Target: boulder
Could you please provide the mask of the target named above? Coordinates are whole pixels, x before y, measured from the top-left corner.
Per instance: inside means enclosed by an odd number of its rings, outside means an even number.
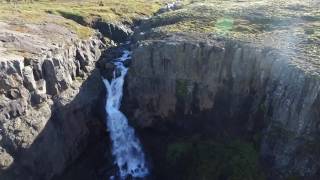
[[[6,152],[6,150],[1,147],[0,148],[0,173],[1,175],[1,171],[4,170],[5,170],[10,167],[10,166],[13,162],[14,160],[12,156]]]

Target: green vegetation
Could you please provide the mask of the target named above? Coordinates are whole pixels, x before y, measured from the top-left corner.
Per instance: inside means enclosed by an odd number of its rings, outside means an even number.
[[[258,162],[258,153],[255,149],[253,144],[237,140],[230,143],[220,143],[212,141],[185,140],[169,144],[167,150],[167,158],[168,170],[173,169],[175,172],[170,173],[175,175],[177,179],[194,180],[192,179],[207,180],[223,179],[234,180],[261,180],[265,179],[264,173],[260,170]]]
[[[216,31],[219,33],[226,33],[231,30],[233,29],[234,22],[233,18],[225,17],[223,18],[221,18],[217,19],[216,23],[215,27],[216,25]]]
[[[318,58],[320,55],[320,15],[319,4],[314,1],[284,0],[264,0],[254,1],[248,0],[244,1],[232,0],[185,0],[184,5],[180,9],[164,13],[151,19],[149,24],[152,28],[153,34],[152,38],[161,38],[170,33],[200,34],[205,34],[216,37],[235,40],[245,42],[249,42],[266,47],[274,48],[282,51],[284,55],[288,55],[294,59],[290,63],[297,67],[302,68],[306,71],[311,71],[315,68],[320,68]]]
[[[176,94],[178,98],[182,99],[188,95],[188,81],[186,80],[176,80]]]
[[[270,1],[265,0],[257,1],[242,1],[232,0],[228,1],[220,0],[185,0],[184,2],[185,6],[178,10],[165,13],[153,19],[153,23],[156,28],[162,26],[162,30],[168,31],[205,32],[207,33],[212,32],[223,32],[223,34],[230,31],[229,35],[235,37],[244,36],[248,36],[274,30],[275,29],[288,27],[292,22],[292,20],[307,19],[309,24],[317,23],[320,16],[319,10],[307,2],[303,2],[295,0],[291,0],[283,1],[284,0]]]
[[[164,2],[156,0],[105,0],[95,1],[91,0],[79,1],[73,1],[61,0],[53,1],[42,0],[31,3],[27,3],[21,2],[16,4],[8,3],[0,3],[0,21],[4,21],[10,23],[14,22],[17,24],[22,24],[31,23],[35,24],[48,23],[54,23],[65,26],[71,29],[81,37],[89,37],[93,32],[90,28],[86,27],[92,23],[97,18],[107,22],[120,22],[128,24],[132,24],[134,20],[142,16],[149,16],[156,12],[161,7]],[[55,18],[51,15],[57,15],[65,18]]]

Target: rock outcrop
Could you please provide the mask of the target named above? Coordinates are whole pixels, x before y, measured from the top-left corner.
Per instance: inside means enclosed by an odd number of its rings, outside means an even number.
[[[183,131],[195,134],[199,133],[212,134],[216,137],[226,136],[252,138],[258,135],[261,139],[261,156],[266,164],[270,169],[271,176],[281,178],[289,176],[298,175],[307,177],[316,176],[320,168],[318,164],[320,151],[318,141],[319,127],[320,78],[319,71],[307,72],[302,68],[294,65],[295,57],[285,55],[280,50],[259,45],[224,39],[216,39],[212,37],[200,35],[192,35],[174,34],[162,40],[156,40],[148,39],[139,43],[133,47],[133,58],[128,76],[124,108],[132,117],[137,126],[156,129],[167,128],[173,125],[179,131]]]
[[[96,20],[96,21],[92,23],[92,27],[99,30],[103,35],[115,41],[116,42],[124,42],[129,40],[129,38],[133,33],[134,32],[130,28],[126,26],[121,23],[117,23],[119,24],[105,22],[101,20]]]
[[[92,170],[84,176],[78,172],[87,170],[88,164],[103,159],[97,152],[104,154],[108,144],[101,135],[106,136],[103,121],[105,117],[103,99],[105,92],[101,82],[101,75],[109,79],[118,74],[112,72],[115,68],[109,61],[118,56],[119,51],[110,48],[95,67],[107,40],[84,25],[99,29],[104,36],[110,37],[110,43],[128,41],[133,33],[132,58],[126,82],[122,109],[134,125],[154,163],[154,177],[160,179],[186,179],[179,177],[179,173],[186,174],[184,169],[180,172],[172,166],[164,166],[165,158],[172,160],[187,166],[191,159],[198,174],[208,171],[209,175],[201,179],[228,179],[230,174],[239,179],[258,179],[260,166],[243,170],[242,166],[255,166],[259,155],[268,179],[303,178],[315,179],[320,176],[320,150],[319,141],[320,101],[319,34],[315,29],[319,28],[318,3],[314,1],[302,2],[295,0],[281,1],[274,3],[264,0],[258,2],[233,0],[225,1],[212,0],[208,1],[193,0],[190,4],[183,1],[168,5],[151,18],[137,21],[137,16],[151,15],[163,2],[151,4],[131,13],[132,7],[138,7],[133,0],[128,8],[117,8],[128,2],[114,3],[111,8],[102,2],[97,15],[94,11],[97,7],[75,6],[65,12],[58,9],[48,11],[46,7],[41,7],[44,19],[37,23],[33,22],[38,14],[25,12],[33,17],[25,21],[21,20],[14,23],[0,23],[0,179],[24,179],[28,180],[65,179],[101,179]],[[240,174],[248,173],[251,178],[237,175],[232,168],[229,172],[229,165],[218,170],[214,168],[231,157],[235,157],[236,166],[240,166]],[[114,173],[111,157],[104,157],[109,165],[107,174],[100,172],[105,177]],[[220,155],[211,152],[222,154],[215,166],[206,166],[211,160]],[[12,21],[26,14],[17,12],[18,16],[13,16],[7,21]],[[160,168],[166,168],[178,173],[173,176]],[[134,32],[129,28],[134,27],[133,19],[139,23]],[[89,145],[93,146],[88,155],[84,151]],[[205,166],[198,166],[198,159],[204,162]],[[227,170],[222,173],[210,174],[212,169],[217,172]],[[180,154],[184,161],[178,162]],[[252,168],[256,174],[250,175]],[[60,17],[53,14],[59,14],[65,18]],[[88,11],[82,14],[77,12]]]
[[[104,93],[99,71],[95,69],[95,63],[99,58],[104,45],[100,40],[100,35],[96,34],[87,40],[82,40],[66,28],[54,24],[30,25],[25,25],[29,32],[25,33],[11,30],[15,26],[1,23],[0,38],[0,157],[0,179],[50,179],[55,175],[59,174],[82,153],[90,141],[89,137],[94,128],[100,123],[103,116],[98,112],[102,112],[96,107]],[[103,131],[103,123],[101,127]]]
[[[319,100],[320,96],[319,35],[315,29],[319,28],[318,13],[319,2],[304,2],[295,0],[274,2],[266,1],[253,2],[249,1],[194,1],[189,4],[185,4],[177,10],[165,12],[144,21],[133,37],[137,43],[132,46],[133,52],[132,64],[129,71],[123,109],[128,113],[136,127],[142,128],[141,133],[152,156],[156,157],[158,149],[164,149],[161,153],[166,153],[172,140],[181,144],[186,144],[195,136],[203,136],[213,140],[228,142],[232,139],[240,139],[257,144],[256,151],[260,151],[260,158],[267,176],[272,179],[299,178],[318,178],[320,173],[319,159],[320,151],[318,142],[319,136]],[[157,148],[149,137],[152,133],[165,147]],[[184,146],[178,146],[176,151],[181,152]],[[156,163],[167,157],[157,158]],[[159,169],[164,165],[154,165]]]

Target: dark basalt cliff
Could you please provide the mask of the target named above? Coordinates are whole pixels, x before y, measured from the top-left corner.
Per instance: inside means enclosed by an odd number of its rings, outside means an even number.
[[[123,110],[129,115],[132,124],[138,128],[147,150],[154,162],[154,173],[161,179],[318,179],[320,173],[319,158],[320,153],[319,144],[320,101],[319,40],[316,30],[309,33],[311,29],[319,27],[316,8],[320,5],[315,2],[309,3],[292,1],[270,4],[266,0],[259,3],[250,3],[246,1],[236,1],[220,2],[212,0],[206,4],[199,1],[184,6],[174,11],[170,11],[153,17],[143,23],[134,36],[136,44],[132,45],[133,57],[128,75],[124,98]],[[309,17],[304,15],[309,11]]]
[[[317,74],[308,73],[303,70],[290,64],[291,58],[285,55],[278,50],[248,43],[226,40],[215,40],[211,37],[199,38],[192,36],[175,34],[162,40],[149,40],[143,41],[133,47],[133,58],[127,81],[124,108],[138,127],[149,128],[167,135],[173,132],[187,134],[203,134],[218,138],[229,137],[251,140],[259,136],[260,157],[266,168],[270,168],[267,172],[276,177],[286,177],[290,175],[316,176],[319,171],[319,157],[320,151],[318,141],[319,125],[320,80]]]
[[[72,24],[67,20],[68,28],[53,22],[67,21],[51,13],[43,23],[27,23],[22,26],[0,21],[0,179],[10,180],[15,179],[40,180],[53,179],[99,179],[115,174],[104,122],[105,118],[104,105],[105,92],[100,76],[112,78],[114,66],[107,62],[118,56],[120,51],[113,41],[103,37],[101,33],[117,42],[123,42],[132,38],[130,49],[133,53],[125,83],[122,109],[140,137],[149,160],[153,179],[191,179],[243,179],[247,180],[268,179],[320,179],[320,149],[319,140],[320,107],[319,34],[315,29],[320,28],[317,4],[312,5],[294,0],[271,4],[264,0],[258,2],[244,1],[195,1],[179,1],[173,9],[163,8],[154,16],[148,19],[137,21],[139,25],[131,29],[123,25],[127,15],[109,22],[89,13],[96,21],[80,24],[77,14],[60,15],[79,24],[73,28],[80,31],[78,35],[70,29]],[[101,31],[97,33],[81,25],[88,25]],[[91,32],[90,37],[78,38]]]
[[[105,125],[105,91],[101,78],[103,73],[95,66],[98,61],[105,58],[104,51],[120,42],[127,41],[132,32],[130,28],[139,19],[150,15],[158,9],[161,3],[156,2],[147,4],[143,1],[114,1],[104,0],[99,3],[91,1],[79,2],[59,1],[41,1],[33,3],[24,2],[11,4],[1,2],[0,7],[1,14],[0,21],[0,179],[7,180],[24,179],[28,180],[65,179],[100,179],[109,177],[114,173],[113,164],[108,137]]]

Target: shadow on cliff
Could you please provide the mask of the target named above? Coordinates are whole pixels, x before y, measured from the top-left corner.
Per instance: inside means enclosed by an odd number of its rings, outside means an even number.
[[[60,179],[58,180],[69,179],[90,180],[101,179],[105,174],[105,172],[112,170],[112,162],[111,153],[106,153],[109,151],[107,133],[105,127],[105,113],[104,109],[105,97],[105,91],[100,76],[99,70],[95,69],[92,73],[82,84],[76,96],[68,104],[63,104],[62,100],[58,97],[53,98],[54,104],[51,109],[52,115],[41,132],[37,137],[29,148],[16,150],[15,154],[11,154],[16,158],[14,162],[5,172],[0,175],[0,179],[7,180],[20,179],[31,180]]]

